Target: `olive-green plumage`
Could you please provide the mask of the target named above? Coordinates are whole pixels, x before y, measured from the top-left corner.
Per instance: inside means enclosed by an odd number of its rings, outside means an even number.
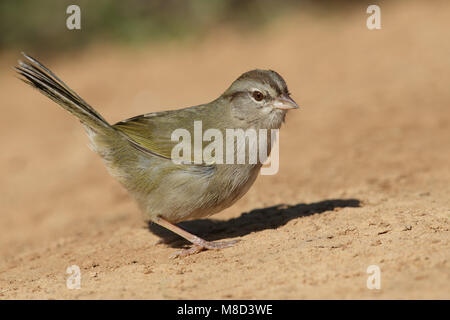
[[[172,149],[179,142],[170,140],[174,129],[183,128],[193,134],[194,121],[201,121],[203,131],[212,128],[220,130],[225,135],[226,129],[278,129],[284,120],[287,109],[296,108],[296,104],[290,99],[286,84],[279,74],[273,71],[261,70],[254,70],[243,74],[217,99],[209,103],[183,109],[145,114],[111,125],[98,113],[48,69],[36,60],[26,55],[27,63],[20,62],[16,70],[26,79],[22,79],[56,102],[79,119],[85,128],[90,139],[92,149],[102,156],[110,173],[132,194],[145,214],[151,219],[161,217],[172,223],[184,220],[207,216],[218,212],[228,207],[244,195],[257,177],[261,164],[237,164],[193,163],[177,164],[172,161],[171,156]]]

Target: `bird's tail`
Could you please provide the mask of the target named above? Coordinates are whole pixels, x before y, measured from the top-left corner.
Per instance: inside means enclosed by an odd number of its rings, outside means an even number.
[[[51,71],[35,59],[23,53],[23,55],[26,59],[26,62],[19,61],[19,66],[14,68],[20,75],[24,77],[19,79],[37,89],[42,93],[54,101],[79,119],[85,125],[92,129],[97,133],[102,133],[106,134],[114,130],[102,116],[97,112],[76,93],[71,89]]]

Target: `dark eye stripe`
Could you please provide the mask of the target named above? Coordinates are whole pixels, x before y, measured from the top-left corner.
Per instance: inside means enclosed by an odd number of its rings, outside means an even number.
[[[266,87],[269,87],[272,89],[267,92],[263,92],[265,99],[272,99],[272,95],[275,97],[284,94],[285,96],[288,92],[287,86],[283,78],[276,72],[272,70],[263,70],[256,69],[247,72],[243,74],[237,79],[233,83],[231,87],[226,92],[224,96],[225,97],[231,100],[235,98],[244,94],[248,94],[252,95],[252,91],[245,91],[245,88],[263,88],[270,89]],[[244,83],[236,86],[236,83],[241,83],[244,82]]]
[[[274,81],[274,80],[269,78],[268,84],[269,84],[271,88],[275,90],[278,95],[279,95],[283,92],[282,91],[278,85],[279,84]]]
[[[254,80],[261,83],[269,85],[275,92],[279,95],[283,93],[282,90],[277,82],[273,79],[264,74],[256,72],[250,72],[252,73],[248,73],[241,76],[240,79],[247,79]]]

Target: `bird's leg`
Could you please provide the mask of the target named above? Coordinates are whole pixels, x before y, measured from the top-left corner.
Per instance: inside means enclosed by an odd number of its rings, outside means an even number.
[[[218,242],[210,242],[203,239],[190,233],[160,217],[155,217],[152,221],[165,228],[175,233],[189,241],[194,245],[191,248],[182,250],[175,253],[172,257],[181,257],[197,253],[204,250],[213,249],[220,249],[232,246],[239,241],[237,240]]]

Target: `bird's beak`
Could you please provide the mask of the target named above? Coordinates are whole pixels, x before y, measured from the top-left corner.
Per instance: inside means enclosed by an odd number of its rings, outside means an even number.
[[[281,97],[276,98],[273,104],[273,107],[278,109],[285,110],[294,109],[298,109],[299,107],[295,101],[290,97],[286,95],[279,96]]]

